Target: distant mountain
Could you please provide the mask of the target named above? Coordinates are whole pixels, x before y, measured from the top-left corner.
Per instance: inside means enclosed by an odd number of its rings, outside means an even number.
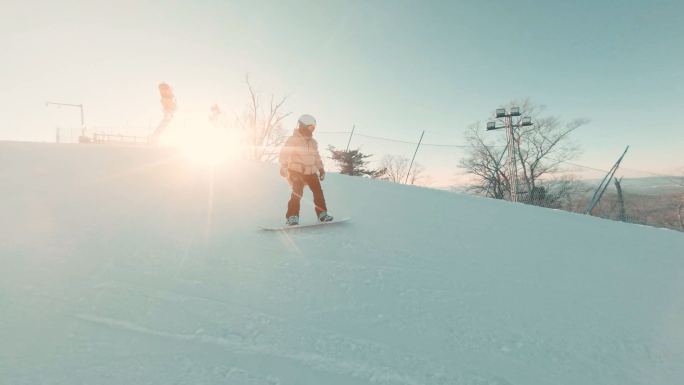
[[[621,187],[625,193],[648,195],[656,195],[674,193],[680,192],[684,194],[684,177],[680,176],[665,176],[661,177],[629,178],[621,178]],[[602,180],[587,180],[586,182],[597,187]],[[613,192],[615,189],[614,180],[610,181]]]

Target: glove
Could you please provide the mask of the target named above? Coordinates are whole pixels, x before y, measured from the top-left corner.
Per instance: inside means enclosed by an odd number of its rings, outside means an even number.
[[[288,173],[288,168],[284,166],[283,165],[280,169],[280,175],[283,177],[287,177]]]
[[[322,168],[320,171],[319,169],[319,180],[322,181],[325,179],[325,172]]]

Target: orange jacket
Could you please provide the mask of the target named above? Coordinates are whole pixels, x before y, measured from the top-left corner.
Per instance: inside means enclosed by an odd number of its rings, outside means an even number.
[[[279,163],[285,168],[305,174],[314,174],[324,169],[320,154],[318,150],[318,144],[316,140],[312,138],[308,138],[301,134],[298,130],[294,130],[293,135],[286,140],[280,152]]]

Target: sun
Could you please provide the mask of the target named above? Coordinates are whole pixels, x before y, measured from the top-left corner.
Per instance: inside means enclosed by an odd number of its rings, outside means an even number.
[[[227,163],[239,157],[242,152],[242,147],[240,137],[235,133],[224,128],[210,127],[205,126],[194,130],[185,130],[174,137],[174,147],[176,147],[181,151],[182,155],[192,161],[214,165],[223,163]]]

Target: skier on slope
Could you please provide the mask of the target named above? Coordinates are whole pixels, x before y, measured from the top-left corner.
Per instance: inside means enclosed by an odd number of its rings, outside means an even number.
[[[313,116],[304,114],[298,119],[298,128],[294,130],[293,135],[287,139],[280,152],[279,161],[281,165],[280,175],[286,177],[293,190],[288,204],[286,216],[287,220],[286,224],[290,226],[298,225],[301,199],[303,194],[304,186],[308,185],[313,194],[316,214],[320,222],[329,222],[333,220],[332,216],[328,215],[325,199],[320,182],[325,179],[325,172],[318,148],[318,142],[311,136],[316,127],[316,121]]]

